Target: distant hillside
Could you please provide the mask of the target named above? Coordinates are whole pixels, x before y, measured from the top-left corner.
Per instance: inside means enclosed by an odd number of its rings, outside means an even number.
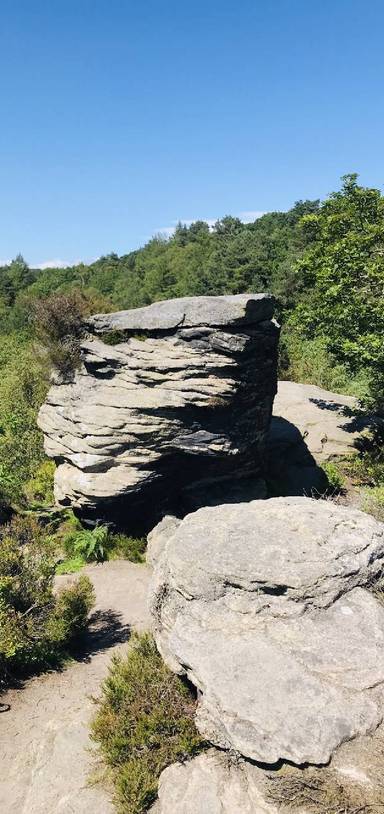
[[[268,213],[252,223],[244,224],[239,219],[228,216],[217,222],[212,230],[204,221],[198,221],[188,226],[179,223],[172,238],[154,237],[142,248],[120,257],[115,254],[106,255],[87,267],[83,264],[63,269],[30,270],[20,256],[8,266],[0,268],[0,311],[3,329],[9,329],[12,323],[21,328],[26,297],[42,297],[57,291],[65,291],[75,287],[92,290],[105,298],[104,307],[124,308],[137,307],[159,299],[200,294],[219,294],[269,290],[276,294],[283,308],[292,298],[292,268],[308,242],[298,224],[303,215],[317,211],[320,201],[300,201],[288,212]]]

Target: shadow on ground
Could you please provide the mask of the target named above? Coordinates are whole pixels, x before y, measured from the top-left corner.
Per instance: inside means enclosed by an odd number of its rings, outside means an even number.
[[[92,657],[101,652],[104,652],[117,645],[125,643],[129,640],[131,633],[131,629],[129,625],[121,623],[122,615],[111,609],[105,610],[98,610],[91,615],[88,627],[81,635],[71,649],[71,655],[78,661],[90,661]]]
[[[274,416],[272,419],[267,443],[266,464],[266,477],[269,496],[300,496],[319,497],[324,495],[329,487],[329,482],[325,472],[316,462],[309,450],[301,433],[297,427],[285,418]]]

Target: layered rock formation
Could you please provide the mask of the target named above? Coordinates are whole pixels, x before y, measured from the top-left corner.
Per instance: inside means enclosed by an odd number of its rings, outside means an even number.
[[[288,381],[279,381],[277,394],[274,401],[273,413],[267,445],[266,474],[270,493],[274,495],[304,495],[318,497],[324,494],[328,486],[327,476],[321,466],[325,462],[356,453],[363,440],[362,436],[374,428],[378,417],[365,415],[359,410],[358,401],[353,397],[330,392],[316,386]]]
[[[155,638],[169,668],[189,678],[199,691],[196,727],[213,744],[267,765],[283,760],[299,764],[325,764],[341,744],[376,729],[384,714],[384,608],[366,587],[372,585],[382,572],[384,560],[384,526],[360,511],[306,498],[277,498],[269,500],[201,509],[179,521],[167,518],[150,535],[149,556],[155,568],[150,598]]]
[[[93,317],[89,323],[89,334],[81,346],[82,364],[71,382],[62,382],[52,386],[39,415],[39,425],[44,432],[46,453],[58,462],[55,483],[56,500],[62,505],[71,505],[83,519],[91,521],[103,519],[132,530],[149,530],[166,509],[182,513],[207,502],[221,502],[224,484],[229,480],[236,500],[236,479],[250,477],[250,496],[263,495],[263,484],[258,482],[276,386],[276,366],[278,329],[272,319],[274,300],[270,295],[235,295],[222,297],[198,297],[160,302],[144,308]],[[111,342],[111,331],[117,344],[111,345],[94,335],[99,333]]]

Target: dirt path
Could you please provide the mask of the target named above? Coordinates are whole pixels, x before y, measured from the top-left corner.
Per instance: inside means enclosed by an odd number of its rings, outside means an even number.
[[[149,572],[146,566],[122,561],[112,561],[83,569],[94,582],[97,602],[82,658],[60,673],[49,673],[31,680],[20,690],[12,690],[2,699],[11,705],[10,711],[0,714],[0,814],[110,814],[114,811],[106,792],[98,786],[89,786],[89,774],[94,764],[89,752],[90,742],[88,736],[89,721],[95,709],[89,696],[97,695],[112,655],[120,649],[124,650],[132,627],[141,630],[148,628],[149,622],[146,606]]]

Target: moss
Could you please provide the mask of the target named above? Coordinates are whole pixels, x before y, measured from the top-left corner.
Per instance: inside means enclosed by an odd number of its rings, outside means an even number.
[[[204,747],[204,742],[194,726],[194,715],[196,702],[189,688],[165,666],[156,648],[153,638],[148,633],[134,637],[131,649],[125,658],[115,656],[108,676],[103,685],[101,698],[98,702],[98,710],[92,726],[92,738],[96,742],[115,789],[115,801],[119,814],[143,814],[157,797],[158,778],[165,767],[178,760],[184,760],[194,755]]]

